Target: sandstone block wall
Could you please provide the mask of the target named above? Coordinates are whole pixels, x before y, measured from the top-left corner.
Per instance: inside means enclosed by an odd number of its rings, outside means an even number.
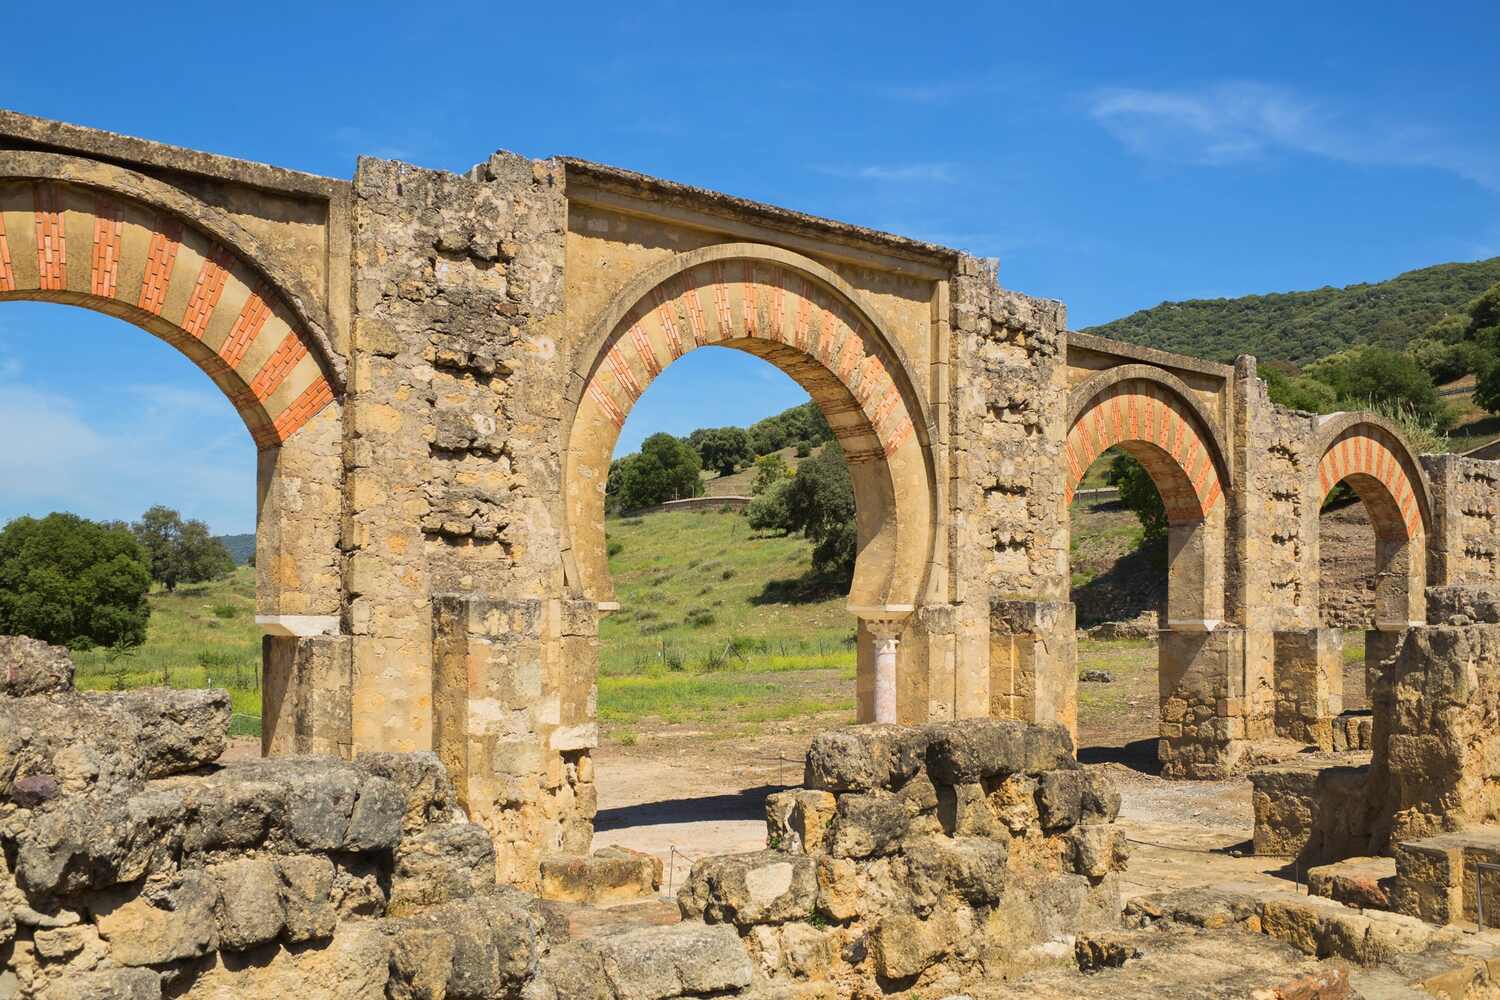
[[[1103,776],[1078,769],[1066,729],[1004,721],[974,720],[921,727],[866,726],[819,735],[809,748],[804,787],[767,798],[768,851],[700,860],[678,898],[684,917],[735,926],[767,979],[827,980],[841,996],[899,989],[943,992],[1074,959],[1062,941],[1117,925],[1121,906],[1117,876],[1128,855],[1128,844],[1114,823],[1120,795]]]

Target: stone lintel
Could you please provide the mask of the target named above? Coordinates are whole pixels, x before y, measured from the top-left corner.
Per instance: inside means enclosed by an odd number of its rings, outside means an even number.
[[[255,620],[265,635],[300,638],[329,635],[337,635],[339,631],[339,617],[334,615],[261,615],[257,614]]]

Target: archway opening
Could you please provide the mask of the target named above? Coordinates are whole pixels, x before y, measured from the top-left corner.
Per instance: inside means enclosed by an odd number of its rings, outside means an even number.
[[[594,846],[618,845],[659,855],[680,881],[693,857],[758,847],[763,843],[765,792],[796,783],[811,734],[855,722],[858,618],[848,608],[857,544],[855,484],[844,450],[824,412],[801,385],[758,354],[711,345],[674,360],[640,396],[619,433],[606,486],[604,524],[609,576],[616,606],[599,623],[598,711],[601,743],[593,766],[600,793]]]
[[[1354,415],[1333,418],[1317,468],[1317,627],[1306,637],[1278,636],[1278,647],[1290,643],[1291,654],[1277,648],[1277,732],[1329,750],[1369,750],[1375,710],[1381,698],[1380,668],[1409,624],[1424,618],[1426,563],[1425,542],[1426,500],[1420,473],[1401,436],[1381,422]]]
[[[0,423],[12,430],[0,445],[0,631],[25,634],[70,647],[80,689],[119,690],[151,685],[226,688],[235,706],[230,731],[244,753],[258,753],[261,715],[261,631],[256,622],[257,447],[235,407],[184,354],[113,316],[56,302],[0,302]],[[62,557],[36,551],[43,543]]]
[[[1110,691],[1114,677],[1081,681],[1079,722],[1091,725],[1080,733],[1115,745],[1098,753],[1142,767],[1154,756],[1162,772],[1172,777],[1214,777],[1229,773],[1243,740],[1224,719],[1244,700],[1235,696],[1229,636],[1216,630],[1223,618],[1225,533],[1224,464],[1215,433],[1187,390],[1150,371],[1123,370],[1108,385],[1082,390],[1076,402],[1066,448],[1070,529],[1070,553],[1085,570],[1074,578],[1085,611],[1084,625],[1096,627],[1081,647],[1082,670],[1110,671],[1091,659],[1108,659],[1108,648],[1094,643],[1134,643],[1116,648],[1122,674],[1130,680]],[[1102,580],[1088,566],[1087,547],[1097,544],[1098,501],[1116,502],[1117,497],[1084,492],[1085,511],[1077,510],[1080,489],[1090,474],[1131,499],[1140,517],[1116,518],[1116,561]],[[1097,594],[1111,591],[1122,596],[1117,608],[1135,620],[1130,625],[1099,628],[1093,617],[1113,617],[1093,601]],[[1149,709],[1142,711],[1144,667],[1154,659],[1157,714],[1152,738]],[[1106,578],[1111,569],[1121,578],[1116,582]],[[1150,639],[1154,627],[1156,642],[1153,658]],[[1121,569],[1120,557],[1134,555]]]
[[[680,255],[641,277],[614,300],[574,359],[576,412],[566,429],[564,567],[570,593],[601,611],[598,712],[606,730],[642,745],[639,731],[620,733],[623,709],[610,690],[695,689],[742,702],[742,717],[781,734],[752,740],[770,772],[717,805],[744,811],[751,847],[764,842],[759,809],[767,784],[798,781],[807,736],[830,721],[817,718],[824,707],[844,721],[921,721],[929,712],[923,645],[911,639],[916,605],[928,584],[937,503],[922,407],[905,359],[840,278],[814,262],[767,246],[726,245]],[[637,473],[616,462],[632,450],[653,473],[689,445],[679,437],[725,430],[726,393],[754,394],[765,378],[797,387],[798,417],[779,404],[764,415],[811,429],[755,450],[786,466],[795,489],[789,506],[815,500],[827,509],[820,516],[794,510],[788,522],[752,522],[748,514],[682,510],[702,502],[683,496],[626,496]],[[734,357],[751,372],[677,428],[673,440],[624,439],[625,425],[658,381],[716,357]],[[633,781],[610,774],[610,748],[606,746],[597,772],[602,810],[596,822],[600,844],[620,837],[621,824],[672,809],[655,778],[653,803],[635,803],[629,820],[606,805]],[[653,523],[678,525],[666,534],[680,554],[675,569],[657,560],[644,533]],[[707,481],[736,480],[752,494],[762,471],[731,461]],[[640,498],[675,506],[611,520],[605,515]],[[701,755],[680,754],[675,763],[702,785]],[[730,690],[738,675],[775,690],[773,696]],[[699,744],[708,727],[701,716],[686,728]],[[701,816],[714,814],[712,795],[694,806]],[[831,695],[796,688],[832,682]],[[734,850],[732,841],[704,845]],[[616,642],[629,631],[632,645]]]
[[[1160,722],[1157,671],[1159,633],[1166,616],[1168,573],[1165,514],[1155,484],[1142,466],[1122,449],[1109,448],[1089,466],[1070,505],[1070,593],[1078,635],[1078,747],[1085,760],[1097,756],[1127,760],[1136,768],[1155,770]]]
[[[266,705],[263,745],[296,750],[289,725],[276,727],[285,700],[292,651],[298,638],[339,632],[342,579],[338,540],[342,469],[339,460],[341,360],[308,309],[316,299],[297,276],[281,269],[258,239],[225,214],[166,185],[127,172],[91,168],[52,154],[27,154],[18,161],[25,174],[0,180],[0,299],[73,305],[121,319],[174,347],[215,384],[248,431],[256,450],[254,620],[272,639],[261,644],[260,670]]]

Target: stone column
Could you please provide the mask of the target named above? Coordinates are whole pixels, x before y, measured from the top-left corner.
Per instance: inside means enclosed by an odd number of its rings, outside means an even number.
[[[899,721],[897,692],[898,688],[898,654],[900,639],[912,610],[909,606],[862,609],[856,611],[872,640],[873,654],[873,708],[871,722],[894,724]]]
[[[875,675],[874,705],[876,722],[893,724],[897,722],[896,705],[896,656],[899,643],[899,629],[883,623],[871,623],[871,631],[874,637]]]

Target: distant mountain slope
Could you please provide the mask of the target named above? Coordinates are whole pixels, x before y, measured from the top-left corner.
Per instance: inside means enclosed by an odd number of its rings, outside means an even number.
[[[219,540],[225,544],[237,565],[247,563],[255,550],[255,533],[242,534],[217,536]]]
[[[1082,332],[1215,360],[1229,361],[1239,354],[1252,353],[1262,360],[1279,359],[1301,364],[1363,342],[1400,347],[1446,313],[1460,313],[1468,303],[1500,279],[1499,257],[1477,262],[1444,264],[1408,272],[1383,282],[1301,292],[1164,303]]]

